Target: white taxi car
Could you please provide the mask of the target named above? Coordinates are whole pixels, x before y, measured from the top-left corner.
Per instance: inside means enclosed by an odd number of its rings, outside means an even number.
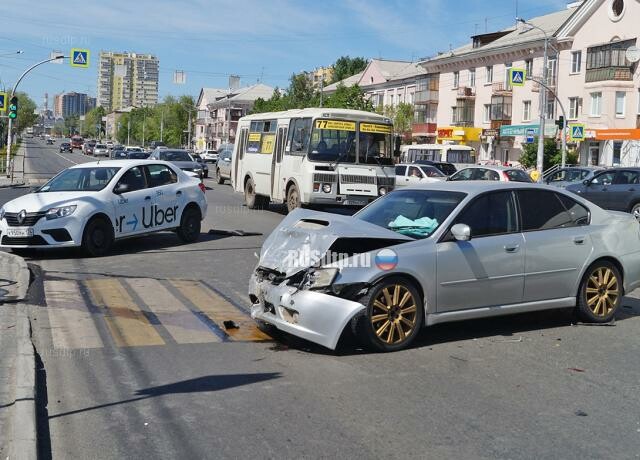
[[[66,247],[81,246],[89,256],[100,256],[109,252],[115,240],[158,231],[174,230],[183,242],[195,242],[200,235],[201,221],[206,216],[207,206],[204,186],[201,181],[167,162],[143,160],[114,160],[79,164],[66,169],[35,191],[4,204],[0,209],[0,246],[16,249]]]

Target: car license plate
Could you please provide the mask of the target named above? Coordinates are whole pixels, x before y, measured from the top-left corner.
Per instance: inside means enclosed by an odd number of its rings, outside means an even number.
[[[8,237],[33,237],[34,235],[34,229],[30,227],[25,227],[21,228],[20,227],[16,228],[8,228],[6,233]]]
[[[343,201],[343,204],[349,206],[364,206],[368,204],[368,200],[364,199],[348,199]]]

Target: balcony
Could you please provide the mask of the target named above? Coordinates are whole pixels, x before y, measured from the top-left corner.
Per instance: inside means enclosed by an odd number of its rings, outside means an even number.
[[[492,94],[497,95],[511,95],[512,93],[512,87],[504,82],[498,82],[492,84]]]
[[[633,81],[633,73],[631,67],[615,67],[611,67],[591,69],[586,70],[585,82],[587,83],[603,81]]]
[[[475,88],[471,87],[459,87],[457,91],[457,98],[460,99],[471,99],[475,98],[476,94],[475,93]]]
[[[437,127],[437,123],[433,122],[433,123],[426,122],[428,123],[412,123],[412,136],[427,136],[436,135]]]
[[[439,90],[422,90],[414,92],[414,104],[422,104],[437,103],[439,100]]]

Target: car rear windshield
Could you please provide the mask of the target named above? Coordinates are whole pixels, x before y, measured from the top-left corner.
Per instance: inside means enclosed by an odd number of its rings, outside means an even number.
[[[88,167],[86,168],[71,168],[62,172],[38,189],[36,193],[49,192],[74,191],[100,191],[106,187],[120,168],[116,167]]]
[[[160,153],[160,160],[167,161],[193,161],[189,154],[187,152],[175,151],[165,151]]]
[[[457,171],[456,167],[453,164],[449,163],[434,163],[433,166],[434,166],[444,173],[445,175],[450,176],[456,173]]]
[[[531,183],[533,182],[531,178],[525,171],[518,169],[511,169],[503,171],[506,174],[510,181],[521,182]]]
[[[375,201],[354,216],[381,227],[418,239],[428,238],[449,216],[465,197],[465,193],[459,192],[426,190],[397,190]]]

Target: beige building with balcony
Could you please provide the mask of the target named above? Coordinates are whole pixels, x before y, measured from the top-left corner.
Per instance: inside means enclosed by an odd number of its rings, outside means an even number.
[[[540,94],[545,88],[533,80],[543,79],[543,53],[546,34],[549,38],[548,82],[547,102],[543,108],[546,118],[545,136],[560,138],[555,122],[562,113],[555,94],[564,108],[570,123],[585,123],[587,138],[570,147],[578,149],[582,164],[617,165],[636,165],[640,163],[640,132],[637,128],[640,110],[637,65],[626,58],[627,49],[636,45],[638,32],[637,21],[640,16],[640,3],[636,0],[586,0],[569,4],[565,10],[526,20],[536,28],[522,24],[497,32],[472,37],[471,43],[420,63],[429,75],[439,75],[439,93],[437,109],[438,142],[467,144],[477,148],[479,160],[514,163],[520,158],[527,131],[539,132]],[[510,68],[525,68],[529,77],[523,87],[509,87],[508,74]]]
[[[138,107],[146,107],[156,105],[158,101],[159,61],[155,56],[149,54],[108,52],[101,52],[98,65],[97,102],[99,106],[103,106],[107,112],[118,110],[131,106]]]

